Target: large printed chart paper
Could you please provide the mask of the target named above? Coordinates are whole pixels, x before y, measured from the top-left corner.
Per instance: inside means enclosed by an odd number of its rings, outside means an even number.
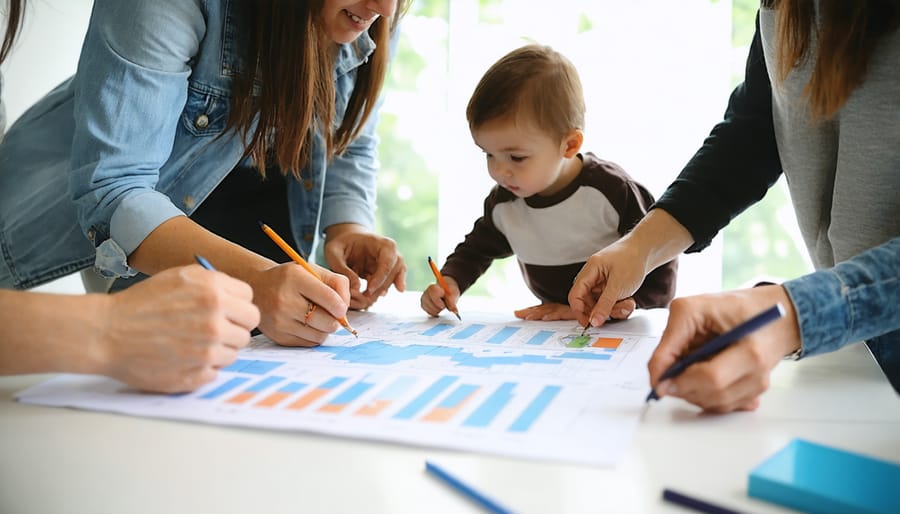
[[[188,395],[157,395],[138,392],[114,380],[92,376],[62,375],[17,394],[21,402],[217,424],[315,432],[329,435],[396,442],[526,458],[612,466],[629,443],[638,422],[648,388],[646,363],[659,338],[646,332],[640,318],[589,331],[584,337],[575,322],[525,322],[509,317],[466,313],[465,322],[421,316],[402,317],[369,313],[351,313],[351,324],[361,333],[358,339],[343,331],[330,336],[323,346],[309,349],[279,347],[260,335],[239,354],[239,361],[222,370],[215,381]]]

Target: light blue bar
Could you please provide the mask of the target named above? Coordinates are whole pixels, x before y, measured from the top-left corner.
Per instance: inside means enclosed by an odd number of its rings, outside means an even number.
[[[317,387],[323,389],[333,389],[337,387],[348,379],[345,377],[334,377]]]
[[[510,432],[524,432],[530,429],[531,426],[544,411],[554,398],[561,390],[561,386],[546,386],[509,428]]]
[[[520,327],[505,327],[495,334],[489,339],[488,338],[487,343],[496,344],[502,343],[518,331],[519,331]]]
[[[228,366],[220,369],[223,371],[240,372],[253,361],[245,359],[238,359]]]
[[[258,393],[279,382],[285,379],[284,377],[270,376],[256,383],[250,387],[245,391],[249,392]]]
[[[392,417],[395,419],[411,419],[454,382],[459,378],[455,376],[444,376],[438,380],[396,414]]]
[[[499,387],[494,393],[463,422],[463,426],[478,427],[487,427],[513,398],[512,392],[517,384],[510,382],[506,382]]]
[[[453,335],[451,339],[457,340],[460,339],[466,339],[470,337],[485,327],[485,325],[481,324],[473,324],[469,326]]]
[[[450,409],[458,407],[471,393],[478,389],[478,385],[462,384],[443,400],[438,406],[440,408],[445,408]]]
[[[451,328],[453,325],[443,323],[434,326],[422,333],[422,335],[427,336],[433,336],[438,334]]]
[[[247,366],[241,370],[244,373],[263,375],[268,373],[284,364],[284,362],[266,361],[254,360]]]
[[[376,399],[381,400],[395,400],[398,398],[414,384],[418,380],[414,377],[406,376],[399,378],[386,388],[377,394]]]
[[[214,399],[251,380],[247,377],[234,377],[229,380],[215,389],[199,397],[202,399]]]
[[[371,388],[375,384],[359,381],[338,395],[329,402],[330,405],[347,405],[356,399]]]
[[[553,335],[553,331],[543,331],[543,330],[532,336],[526,344],[531,345],[540,345],[544,343]]]
[[[281,362],[239,359],[230,365],[221,370],[227,371],[254,374],[264,375],[285,363]]]
[[[293,393],[297,392],[301,390],[309,384],[295,382],[291,382],[280,388],[278,392],[287,393]]]

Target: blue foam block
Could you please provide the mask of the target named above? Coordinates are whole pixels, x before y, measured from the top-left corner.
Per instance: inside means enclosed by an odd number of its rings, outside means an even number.
[[[750,472],[748,492],[750,496],[802,511],[828,513],[852,514],[857,513],[890,514],[900,513],[900,464],[809,442],[801,439],[794,439],[784,448],[763,462]]]

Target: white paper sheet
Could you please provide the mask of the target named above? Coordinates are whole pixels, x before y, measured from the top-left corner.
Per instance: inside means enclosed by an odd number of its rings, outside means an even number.
[[[92,376],[62,375],[17,394],[21,402],[217,424],[301,431],[535,459],[612,466],[629,443],[638,422],[648,390],[646,363],[659,339],[640,318],[589,331],[588,337],[579,340],[581,330],[575,322],[527,322],[500,315],[466,313],[464,320],[351,312],[350,323],[360,332],[359,340],[343,331],[329,337],[323,346],[311,349],[279,347],[261,335],[239,354],[239,360],[221,372],[215,381],[188,395],[161,395],[141,393],[110,379]]]

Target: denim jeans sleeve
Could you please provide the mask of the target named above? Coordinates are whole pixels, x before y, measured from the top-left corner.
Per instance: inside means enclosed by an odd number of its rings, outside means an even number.
[[[834,351],[850,343],[873,339],[900,329],[900,245],[900,236],[879,246],[866,251],[829,269],[818,271],[787,282],[783,284],[796,308],[802,340],[802,357]]]

